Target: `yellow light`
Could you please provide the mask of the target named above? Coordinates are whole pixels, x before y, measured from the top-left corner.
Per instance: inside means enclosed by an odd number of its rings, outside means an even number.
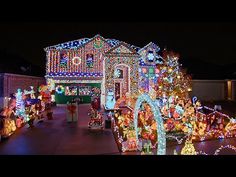
[[[191,91],[193,90],[190,88],[188,88],[189,93]]]
[[[180,76],[178,74],[177,78],[180,79]]]
[[[168,71],[170,73],[173,71],[171,67]]]

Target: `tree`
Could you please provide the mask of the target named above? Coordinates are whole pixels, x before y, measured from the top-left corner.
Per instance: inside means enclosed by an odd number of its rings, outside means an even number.
[[[157,98],[158,98],[165,101],[164,105],[168,104],[167,105],[169,109],[169,104],[175,100],[176,99],[185,99],[189,98],[189,91],[191,91],[190,82],[190,76],[187,75],[185,71],[181,68],[179,62],[178,63],[179,58],[179,54],[175,53],[171,51],[164,50],[163,53],[163,63],[157,65],[157,69],[159,74],[158,83],[158,84],[155,89],[156,91]],[[169,112],[169,117],[171,116],[170,113],[170,109]]]

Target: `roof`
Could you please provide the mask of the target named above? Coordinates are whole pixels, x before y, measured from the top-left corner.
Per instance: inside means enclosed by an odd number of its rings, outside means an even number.
[[[129,44],[126,43],[122,41],[123,42],[121,42],[117,45],[112,48],[105,53],[107,55],[111,55],[115,53],[116,55],[117,53],[117,51],[115,51],[121,47],[125,47],[128,51],[125,52],[128,52],[124,54],[137,55],[139,55],[135,49]]]
[[[154,43],[152,42],[149,43],[139,50],[138,53],[140,53],[144,50],[148,48],[150,46],[156,50],[156,52],[159,52],[160,51],[160,47]]]
[[[106,39],[101,36],[101,35],[98,34],[93,37],[91,38],[83,38],[71,41],[65,42],[60,44],[49,46],[43,49],[45,50],[45,51],[53,49],[55,50],[72,49],[77,49],[83,46],[94,39],[94,38],[99,37],[100,37],[105,41],[112,47],[114,47],[120,44],[120,43],[126,43],[125,42],[115,39],[108,39],[110,38]],[[136,50],[136,52],[141,48],[130,44],[127,44],[126,42],[127,46],[128,45],[135,50]]]

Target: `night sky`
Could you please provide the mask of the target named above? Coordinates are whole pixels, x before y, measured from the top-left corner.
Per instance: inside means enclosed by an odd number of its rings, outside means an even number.
[[[0,23],[0,36],[1,40],[0,47],[0,51],[8,54],[3,62],[10,61],[10,56],[13,55],[30,62],[44,69],[45,65],[45,53],[43,48],[49,46],[86,37],[90,38],[97,34],[101,35],[105,38],[114,38],[137,46],[142,47],[152,41],[157,44],[163,49],[165,47],[170,50],[180,53],[181,59],[180,61],[190,67],[190,62],[201,64],[205,63],[222,66],[234,65],[236,62],[236,47],[235,43],[236,39],[236,23],[231,23],[227,22],[223,23],[209,22],[196,22],[192,23],[188,22],[171,22],[167,23],[161,22],[126,22],[113,23],[109,22],[93,23],[78,22],[74,23],[70,22],[33,22],[26,22],[22,23],[18,22]],[[187,69],[197,70],[196,66]],[[202,68],[198,70],[203,70]]]

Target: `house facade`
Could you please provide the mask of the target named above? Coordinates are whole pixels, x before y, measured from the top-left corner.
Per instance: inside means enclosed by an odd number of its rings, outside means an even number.
[[[149,85],[154,85],[157,81],[158,75],[155,69],[156,64],[161,63],[161,58],[158,53],[159,47],[153,43],[150,43],[142,48],[114,39],[106,39],[99,35],[97,35],[92,38],[85,38],[47,47],[44,49],[46,53],[46,75],[45,77],[52,90],[56,90],[55,94],[56,102],[60,104],[64,104],[68,101],[75,97],[81,97],[85,103],[91,102],[91,92],[94,87],[101,89],[101,104],[105,106],[106,98],[108,92],[113,93],[116,100],[128,93],[133,94],[137,93],[141,89],[147,92],[149,91]]]

